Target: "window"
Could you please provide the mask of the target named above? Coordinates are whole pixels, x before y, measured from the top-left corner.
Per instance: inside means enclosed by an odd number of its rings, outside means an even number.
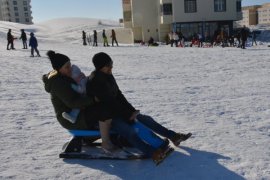
[[[15,16],[19,16],[19,13],[17,12],[15,12]]]
[[[23,5],[27,5],[27,1],[23,1]]]
[[[20,22],[19,18],[16,18],[16,22]]]
[[[165,3],[167,4],[163,4],[161,8],[161,13],[164,15],[172,15],[172,4],[170,3]]]
[[[26,7],[24,7],[24,11],[28,11],[28,8]]]
[[[197,12],[197,5],[196,0],[185,0],[185,13],[193,13]]]
[[[222,12],[226,11],[226,0],[214,0],[214,8],[215,12]]]
[[[29,19],[27,18],[24,20],[27,22],[29,22]]]
[[[13,5],[17,5],[17,1],[13,1]]]
[[[26,18],[27,17],[29,16],[28,13],[24,13]]]
[[[14,11],[18,11],[18,7],[14,7]]]
[[[241,1],[237,1],[236,4],[236,6],[237,12],[241,12],[242,11],[241,6],[242,8]]]

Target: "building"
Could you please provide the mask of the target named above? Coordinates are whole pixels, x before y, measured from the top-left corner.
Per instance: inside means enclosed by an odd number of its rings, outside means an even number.
[[[32,17],[31,4],[30,6],[31,0],[0,0],[0,20],[5,21],[15,22],[19,23],[28,24],[33,24],[32,21],[33,18]]]
[[[257,25],[258,23],[258,8],[262,7],[260,5],[256,5],[254,6],[248,6],[242,7],[242,18],[243,16],[242,20],[238,21],[237,21],[236,25],[237,23],[236,27],[242,27],[244,26],[249,27],[253,25]]]
[[[258,24],[270,24],[270,3],[265,3],[267,4],[263,4],[259,9],[258,7]]]
[[[123,6],[124,27],[132,29],[135,43],[137,41],[147,41],[151,37],[158,41],[165,41],[167,34],[171,31],[182,32],[183,35],[188,38],[192,37],[195,33],[199,33],[204,37],[209,37],[214,36],[216,30],[222,29],[232,34],[233,26],[233,22],[242,19],[241,6],[241,0],[146,0],[122,0]]]

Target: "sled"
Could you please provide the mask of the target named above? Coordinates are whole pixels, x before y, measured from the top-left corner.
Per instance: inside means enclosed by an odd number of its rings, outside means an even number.
[[[125,138],[121,137],[114,132],[111,132],[110,134],[112,142],[121,149],[120,153],[110,154],[104,153],[101,147],[100,138],[100,132],[97,130],[68,130],[72,136],[71,140],[64,144],[62,150],[64,151],[58,155],[61,158],[65,158],[88,159],[92,159],[127,160],[144,159],[148,157],[135,148],[131,146]],[[168,146],[167,142],[162,139],[141,123],[136,121],[133,126],[139,137],[146,142],[156,148],[164,146]]]

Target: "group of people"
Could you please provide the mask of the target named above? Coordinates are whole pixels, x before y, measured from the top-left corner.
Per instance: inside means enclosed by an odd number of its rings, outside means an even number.
[[[229,35],[227,31],[223,28],[219,28],[214,32],[213,37],[211,37],[207,34],[203,36],[199,33],[194,33],[190,38],[189,36],[190,42],[191,43],[185,43],[185,39],[186,39],[181,32],[170,32],[168,35],[168,40],[167,44],[170,44],[172,48],[175,44],[175,47],[187,47],[185,46],[194,47],[192,46],[201,47],[211,47],[215,46],[230,47],[238,47],[244,49],[246,48],[247,39],[251,34],[252,40],[252,47],[254,44],[257,45],[256,38],[256,31],[253,31],[250,35],[249,29],[244,26],[239,31],[232,35]]]
[[[82,33],[83,45],[87,45],[87,41],[90,46],[92,43],[92,37],[90,36],[92,36],[90,33],[87,37],[87,35],[85,31],[82,31]],[[109,46],[108,41],[108,40],[105,29],[103,29],[102,33],[103,45],[104,47],[108,47]],[[113,47],[115,42],[117,46],[119,46],[118,43],[118,42],[116,38],[116,34],[114,29],[112,29],[111,32],[111,36],[110,36],[112,39],[112,45]],[[93,34],[93,46],[98,46],[97,39],[98,41],[97,36],[97,31],[95,30],[94,29]]]
[[[34,50],[39,58],[40,56],[39,51],[37,47],[38,47],[38,42],[33,32],[30,33],[29,45],[31,48],[31,56],[29,57],[34,57]],[[17,38],[12,35],[12,31],[13,30],[9,29],[7,35],[7,50],[15,50],[14,44],[14,40],[17,39]],[[19,39],[21,39],[23,44],[23,49],[28,49],[27,44],[27,36],[24,29],[21,29],[21,35]]]
[[[95,54],[92,59],[95,69],[89,76],[85,76],[76,65],[72,65],[68,56],[52,51],[48,51],[48,56],[52,65],[53,70],[43,76],[43,81],[45,86],[45,90],[51,95],[51,100],[55,110],[57,120],[65,128],[71,130],[90,130],[99,128],[101,134],[102,144],[101,146],[105,153],[114,153],[120,150],[110,140],[110,130],[112,130],[121,136],[126,138],[129,143],[141,151],[147,156],[152,158],[155,163],[161,161],[166,157],[166,153],[168,149],[169,140],[176,146],[191,136],[191,133],[185,134],[181,133],[177,133],[164,127],[158,123],[151,117],[143,114],[129,103],[121,91],[112,73],[113,62],[110,56],[103,52]],[[141,123],[156,133],[166,138],[162,147],[155,147],[140,138],[133,126],[136,121]]]

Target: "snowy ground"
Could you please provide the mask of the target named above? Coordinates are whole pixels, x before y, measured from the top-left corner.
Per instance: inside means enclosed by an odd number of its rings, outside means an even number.
[[[36,30],[37,38],[42,37],[39,46],[42,58],[29,58],[30,50],[23,50],[20,40],[15,40],[15,51],[6,51],[6,34],[7,28],[20,29],[22,25],[0,22],[0,60],[1,64],[0,77],[0,114],[1,118],[0,133],[0,179],[126,179],[130,180],[137,179],[144,180],[148,179],[189,180],[205,179],[209,180],[224,179],[238,179],[265,180],[270,179],[270,62],[269,55],[270,49],[266,44],[244,50],[236,48],[172,48],[168,46],[157,47],[127,46],[105,48],[100,46],[95,48],[89,46],[83,47],[80,41],[76,42],[52,40],[55,31],[50,24],[34,25],[28,28]],[[94,70],[90,59],[95,53],[103,51],[111,55],[114,62],[114,74],[123,92],[131,103],[143,113],[151,115],[160,123],[167,127],[180,132],[193,132],[193,137],[176,150],[164,163],[156,168],[151,160],[127,161],[93,160],[65,160],[57,158],[62,146],[71,136],[57,123],[50,100],[50,96],[45,91],[40,77],[51,69],[51,64],[44,54],[50,49],[67,55],[72,59],[72,63],[77,64],[87,74]],[[63,37],[71,31],[81,39],[80,23],[75,30],[71,28],[61,32]],[[47,33],[42,34],[45,28]],[[62,27],[60,22],[58,26]]]

